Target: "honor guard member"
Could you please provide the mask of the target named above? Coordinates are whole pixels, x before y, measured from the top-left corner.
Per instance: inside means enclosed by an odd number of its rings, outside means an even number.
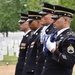
[[[42,17],[41,18],[41,24],[43,25],[43,29],[41,30],[40,39],[41,44],[43,44],[43,50],[42,50],[45,57],[47,56],[47,54],[48,50],[46,49],[45,49],[44,45],[46,45],[45,41],[48,36],[46,35],[49,35],[54,32],[55,28],[54,30],[53,23],[54,20],[50,17],[54,15],[54,6],[51,4],[44,2],[43,3],[43,8],[41,12],[40,13]],[[38,71],[41,70],[41,72],[40,73],[42,72],[42,68],[44,68],[44,66],[42,67],[38,66],[41,68],[37,70],[36,71],[38,75]],[[46,61],[45,59],[44,62],[42,60],[43,64],[42,62],[43,66],[45,61],[46,63]],[[37,59],[40,61],[42,59]],[[38,64],[40,64],[39,62]],[[40,74],[39,74],[39,75],[40,75]]]
[[[43,3],[43,8],[41,12],[40,13],[42,17],[41,18],[41,24],[43,25],[43,29],[41,31],[40,37],[40,41],[43,45],[43,52],[46,57],[48,50],[46,49],[45,51],[44,45],[46,44],[45,41],[47,37],[47,35],[49,35],[54,32],[55,28],[54,30],[53,23],[54,20],[50,17],[54,15],[54,6],[51,4],[44,2]],[[40,68],[42,72],[42,68],[40,66]],[[45,62],[47,61],[45,60],[44,60]],[[39,61],[41,60],[40,58]],[[38,69],[37,72],[39,71]],[[40,64],[39,62],[38,64]],[[42,64],[44,64],[43,62]],[[43,66],[43,68],[44,68],[44,67]]]
[[[39,36],[40,37],[39,35],[42,28],[42,25],[40,23],[40,18],[41,20],[40,15],[38,12],[32,11],[28,11],[28,20],[26,21],[29,21],[29,26],[34,32],[31,40],[29,45],[27,49],[25,60],[24,70],[23,71],[23,75],[34,75],[37,63],[37,58],[38,58],[37,54],[39,49],[41,50],[41,48],[39,44],[40,44]]]
[[[18,61],[16,65],[15,75],[22,75],[23,68],[24,66],[25,58],[27,47],[29,43],[30,38],[32,34],[31,28],[30,30],[27,20],[28,19],[28,15],[23,13],[20,13],[21,19],[19,21],[20,30],[24,31],[24,35],[20,44],[20,48],[19,53]]]
[[[54,25],[58,30],[56,37],[55,35],[48,38],[47,43],[46,41],[46,46],[47,48],[50,52],[48,54],[49,57],[52,57],[50,58],[49,59],[49,65],[47,65],[47,62],[44,69],[41,75],[72,75],[73,67],[75,63],[75,37],[73,33],[70,28],[70,23],[74,13],[75,13],[75,11],[71,9],[64,7],[56,5],[55,8],[55,15],[51,17],[54,19]],[[55,38],[55,40],[51,39],[54,38]]]
[[[54,15],[54,6],[51,4],[44,2],[43,3],[43,8],[41,12],[40,13],[42,17],[41,18],[41,23],[44,27],[43,31],[45,28],[45,32],[46,34],[50,34],[54,31],[53,24],[53,19],[50,17]],[[43,34],[43,33],[42,32],[42,34]]]
[[[42,17],[41,18],[41,23],[43,26],[43,28],[40,35],[40,42],[44,44],[45,44],[45,39],[47,36],[45,35],[49,35],[55,31],[55,27],[54,29],[53,24],[54,20],[50,17],[54,15],[54,5],[44,2],[43,3],[43,8],[41,12],[40,13]],[[46,52],[43,53],[46,55]]]

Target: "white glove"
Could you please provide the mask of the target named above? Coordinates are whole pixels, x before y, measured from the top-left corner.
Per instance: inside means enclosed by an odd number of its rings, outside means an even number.
[[[46,43],[46,44],[47,49],[51,52],[53,48],[54,50],[56,47],[56,42],[52,42],[50,41],[50,37],[49,37]]]

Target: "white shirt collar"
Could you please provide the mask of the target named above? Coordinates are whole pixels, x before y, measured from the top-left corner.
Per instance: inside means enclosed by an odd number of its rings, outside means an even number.
[[[46,26],[47,28],[51,25],[50,24]]]
[[[45,27],[44,25],[42,30],[46,30],[50,25],[50,24],[46,26]]]
[[[28,32],[24,32],[24,36],[30,32],[31,30],[26,31]]]
[[[47,28],[47,26],[43,26],[42,30],[46,30]]]
[[[68,27],[63,29],[62,29],[58,31],[57,36],[58,36],[64,31],[70,28]]]
[[[41,28],[37,28],[39,29],[35,30],[33,34],[34,34]]]

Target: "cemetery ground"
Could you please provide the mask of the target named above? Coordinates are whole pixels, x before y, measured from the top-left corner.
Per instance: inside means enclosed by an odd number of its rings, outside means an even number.
[[[17,59],[16,55],[12,56],[5,55],[4,58],[4,60],[0,61],[0,75],[14,75],[15,71],[15,70]],[[74,66],[73,75],[75,75],[75,68]],[[7,62],[8,62],[8,63],[7,64]]]
[[[14,75],[15,71],[15,70],[17,59],[16,55],[14,53],[14,56],[12,56],[4,55],[4,60],[0,61],[0,75]]]
[[[17,58],[18,55],[18,53],[19,47],[18,49],[19,45],[18,47],[18,41],[22,39],[23,33],[24,32],[20,32],[10,33],[9,31],[9,37],[6,38],[5,36],[4,38],[0,32],[0,75],[15,75],[15,69],[17,61],[18,56]],[[73,75],[75,75],[75,66],[73,70]],[[13,55],[14,53],[14,57]]]

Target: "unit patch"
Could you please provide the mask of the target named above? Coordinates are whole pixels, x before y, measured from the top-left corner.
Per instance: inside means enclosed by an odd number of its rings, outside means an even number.
[[[67,52],[71,54],[74,53],[74,46],[73,48],[72,44],[70,44],[67,49]]]

